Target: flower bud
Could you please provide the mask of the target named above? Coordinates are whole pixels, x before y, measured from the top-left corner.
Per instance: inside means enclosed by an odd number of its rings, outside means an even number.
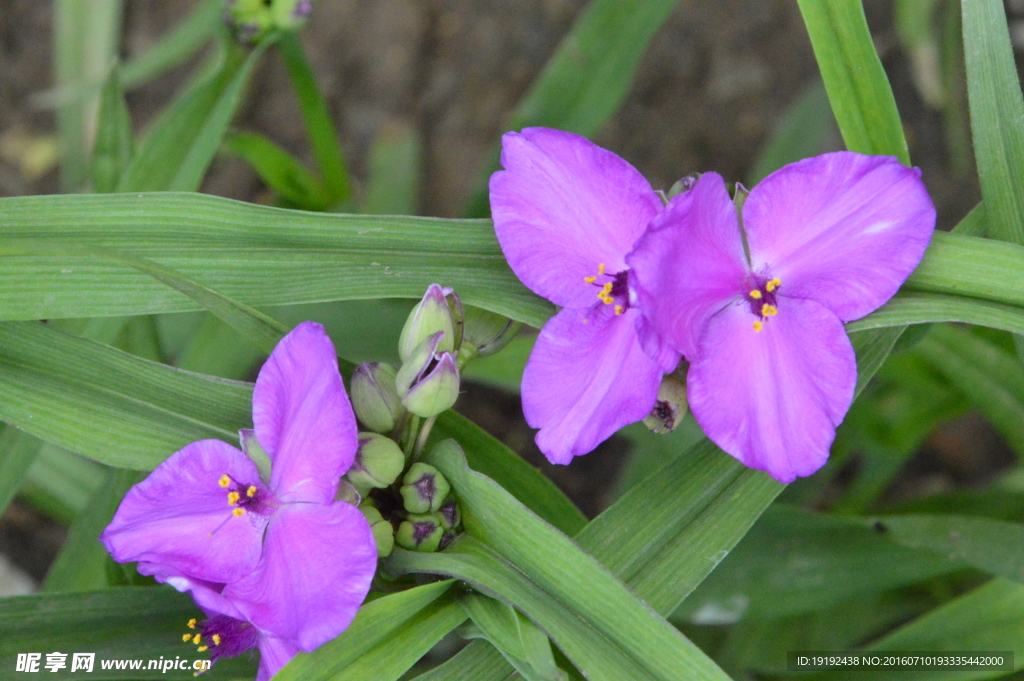
[[[312,9],[312,2],[308,0],[272,0],[268,3],[264,0],[226,0],[225,5],[227,9],[224,16],[225,22],[233,28],[236,37],[240,42],[255,43],[275,29],[294,30],[302,26]]]
[[[493,354],[504,348],[517,334],[522,324],[495,313],[467,305],[464,312],[464,335],[458,358],[460,367],[464,367],[471,357],[481,357]]]
[[[385,488],[397,479],[405,465],[405,457],[399,446],[392,440],[382,435],[375,433],[364,432],[359,434],[359,446],[353,463],[346,476],[351,483],[361,490],[367,490],[371,488]]]
[[[430,284],[422,300],[412,310],[401,333],[399,341],[399,355],[403,362],[407,362],[415,350],[426,338],[438,332],[444,332],[434,352],[453,352],[455,348],[455,335],[452,317],[446,295],[451,294],[451,289],[444,289],[436,284]]]
[[[460,383],[459,372],[453,355],[447,352],[435,357],[436,362],[408,391],[402,399],[402,404],[412,413],[425,418],[437,415],[452,407],[458,398]]]
[[[461,514],[457,503],[453,497],[448,497],[442,504],[438,510],[437,513],[441,520],[442,525],[446,530],[450,530],[458,525],[461,521]]]
[[[643,422],[653,433],[658,434],[670,432],[682,421],[688,410],[685,381],[674,374],[669,374],[664,376],[660,385],[656,402],[649,416],[645,418]]]
[[[401,405],[400,397],[395,388],[396,370],[387,363],[368,362],[360,365],[353,373],[350,385],[352,405],[358,419],[369,429],[381,433],[390,432],[404,409]]]
[[[450,490],[450,485],[444,476],[433,466],[423,463],[415,463],[410,468],[403,479],[403,485],[399,490],[403,500],[405,509],[411,513],[428,513],[439,509]]]
[[[379,558],[387,557],[392,552],[395,541],[395,532],[391,523],[385,520],[378,509],[369,504],[364,504],[358,507],[370,525],[375,541]]]
[[[395,536],[395,541],[404,548],[422,552],[434,552],[439,548],[444,532],[443,528],[435,514],[424,515],[420,514],[413,514],[401,523]]]
[[[435,354],[443,334],[439,331],[427,337],[417,346],[403,363],[396,376],[395,383],[395,388],[398,395],[403,396],[408,392],[410,388],[426,371],[434,360]]]

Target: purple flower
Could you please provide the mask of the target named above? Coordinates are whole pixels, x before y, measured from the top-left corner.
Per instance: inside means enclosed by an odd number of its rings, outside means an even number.
[[[241,615],[231,616],[212,611],[207,613],[208,619],[198,622],[194,618],[187,623],[189,630],[183,636],[184,641],[196,645],[198,652],[210,651],[210,660],[212,664],[222,657],[234,657],[255,648],[260,649],[260,664],[255,681],[267,681],[299,652],[298,648],[290,643],[257,628],[248,621],[236,618]]]
[[[652,325],[690,361],[687,392],[691,410],[710,439],[748,466],[765,471],[783,483],[813,473],[825,463],[836,430],[852,401],[856,379],[855,355],[842,323],[870,314],[890,298],[920,261],[934,229],[935,211],[917,170],[903,166],[894,158],[839,152],[800,161],[772,174],[751,191],[743,206],[741,222],[719,174],[705,173],[690,191],[675,197],[626,259],[636,275],[633,282],[642,306]]]
[[[252,459],[219,439],[193,442],[169,458],[129,492],[100,539],[118,562],[138,561],[138,571],[192,594],[201,608],[244,622],[296,649],[310,651],[347,628],[368,591],[376,565],[376,547],[367,521],[355,506],[335,499],[339,480],[353,462],[358,443],[355,420],[338,371],[334,347],[320,325],[306,321],[282,339],[260,372],[252,399],[255,436],[272,463],[268,481],[263,479]]]
[[[624,258],[663,204],[647,182],[627,161],[577,135],[544,128],[526,128],[521,133],[509,132],[503,136],[501,162],[505,170],[494,173],[490,181],[490,199],[497,238],[512,269],[528,288],[563,308],[542,328],[523,376],[522,392],[524,413],[530,426],[540,429],[535,441],[551,462],[563,464],[588,452],[624,425],[646,418],[654,405],[661,376],[675,367],[679,355],[649,328],[630,294],[631,275]]]

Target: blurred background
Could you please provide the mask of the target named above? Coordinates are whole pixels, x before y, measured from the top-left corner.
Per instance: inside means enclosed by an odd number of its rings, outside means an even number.
[[[362,211],[464,217],[512,113],[587,3],[582,0],[318,0],[301,36],[338,132]],[[592,139],[630,161],[659,189],[692,172],[711,170],[750,186],[781,163],[842,147],[795,0],[681,0],[645,50],[627,97]],[[828,468],[788,488],[782,500],[816,509],[858,513],[959,503],[984,488],[997,506],[988,516],[1020,520],[1024,479],[1015,468],[1024,448],[1024,377],[1018,363],[1013,373],[964,369],[957,359],[991,351],[1008,357],[1013,345],[1005,334],[944,326],[940,333],[914,334],[886,365],[843,424]],[[129,0],[104,19],[102,33],[70,63],[55,8],[84,0],[2,0],[0,20],[0,197],[81,190],[73,158],[88,147],[88,109],[58,131],[59,74],[103,79],[114,54],[127,64],[152,48],[201,4],[190,0]],[[979,200],[966,105],[957,0],[865,1],[868,23],[895,93],[914,164],[920,167],[938,209],[940,229],[952,228]],[[595,515],[646,471],[699,435],[692,421],[660,440],[634,426],[568,467],[548,466],[534,446],[514,389],[531,341],[528,332],[506,351],[472,369],[457,408],[550,475],[589,516]],[[36,590],[64,542],[66,526],[104,477],[80,456],[52,452],[37,459],[25,488],[0,518],[0,596]],[[312,167],[312,156],[293,90],[277,51],[269,50],[255,73],[234,128],[263,135]],[[288,324],[310,317],[326,322],[342,353],[355,361],[386,359],[395,342],[376,343],[361,337],[351,318],[364,319],[370,304],[356,302],[271,311]],[[135,130],[141,130],[173,99],[201,63],[208,46],[150,81],[129,84],[127,102]],[[240,200],[271,204],[281,201],[248,162],[227,150],[215,160],[201,191]],[[373,306],[379,334],[396,338],[409,303]],[[1024,53],[1024,0],[1006,2],[1018,68]],[[373,177],[390,177],[385,191]],[[250,377],[260,358],[248,357]]]

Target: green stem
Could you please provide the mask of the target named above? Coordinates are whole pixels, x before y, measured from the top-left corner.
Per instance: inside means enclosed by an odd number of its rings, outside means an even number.
[[[428,418],[423,424],[421,428],[412,453],[412,463],[418,461],[421,456],[433,426],[437,418],[437,414]]]

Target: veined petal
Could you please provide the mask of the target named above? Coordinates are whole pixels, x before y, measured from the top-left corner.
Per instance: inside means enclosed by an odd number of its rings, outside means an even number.
[[[736,213],[721,176],[710,172],[702,175],[692,189],[673,198],[668,206],[653,222],[626,260],[631,268],[630,281],[638,296],[640,308],[655,330],[674,345],[676,349],[690,360],[696,353],[698,340],[708,319],[734,299],[744,293],[742,289],[748,272]]]
[[[253,398],[253,418],[257,439],[272,461],[270,487],[283,503],[302,501],[325,503],[333,500],[339,479],[352,464],[357,446],[357,429],[354,415],[339,373],[334,346],[321,325],[305,321],[294,328],[277,346],[258,374]]]
[[[263,556],[258,566],[250,575],[225,587],[224,594],[256,626],[308,652],[345,630],[365,598],[376,567],[377,549],[369,525],[358,508],[344,502],[335,502],[329,505],[310,503],[287,504],[276,513],[266,532]]]
[[[168,566],[145,562],[139,562],[136,568],[140,575],[153,576],[156,581],[167,584],[182,593],[190,592],[196,604],[208,614],[212,612],[221,614],[238,619],[243,619],[242,615],[232,603],[221,594],[224,584],[209,582],[184,575]]]
[[[529,289],[559,305],[579,308],[592,306],[598,290],[583,279],[596,275],[601,264],[609,275],[625,270],[624,257],[661,207],[661,202],[642,175],[625,160],[576,134],[544,128],[525,128],[522,133],[510,132],[503,135],[501,163],[505,170],[496,172],[490,179],[490,201],[497,238],[512,269]]]
[[[541,429],[536,438],[537,445],[552,463],[567,464],[573,457],[587,453],[622,427],[647,417],[655,402],[663,370],[641,350],[636,330],[637,310],[629,310],[617,317],[606,305],[585,311],[566,308],[548,321],[541,331],[523,375],[522,392],[524,413],[529,426]]]
[[[688,401],[695,418],[713,442],[749,467],[765,471],[784,484],[817,471],[826,462],[837,425],[842,421],[852,400],[856,378],[855,355],[842,323],[832,312],[813,301],[787,298],[780,300],[778,315],[770,319],[759,333],[751,327],[755,319],[745,302],[735,303],[711,319],[696,358],[690,365],[687,384]]]
[[[256,483],[260,480],[257,468],[242,452],[219,440],[204,440],[190,444],[170,457],[141,482],[131,488],[122,501],[110,524],[99,537],[116,561],[152,563],[193,578],[218,583],[230,582],[247,574],[257,565],[265,520],[256,514],[246,513],[240,517],[233,516],[227,490],[218,482],[225,475],[241,483]]]
[[[268,681],[299,652],[299,648],[282,639],[261,632],[259,637],[260,663],[255,681]]]
[[[751,191],[742,211],[754,271],[779,278],[784,295],[816,300],[845,321],[861,318],[886,302],[919,263],[934,231],[935,210],[920,176],[920,169],[903,167],[894,157],[867,156],[851,152],[835,152],[793,163],[768,176]]]

